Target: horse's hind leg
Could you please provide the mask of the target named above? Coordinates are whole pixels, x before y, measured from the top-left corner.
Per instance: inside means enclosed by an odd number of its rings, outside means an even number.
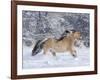
[[[50,52],[54,55],[52,56],[56,56],[56,54],[54,50],[50,50]]]
[[[44,47],[43,50],[44,50],[44,54],[46,54],[48,50],[48,48]]]
[[[56,53],[54,52],[52,52],[53,56],[56,56]]]

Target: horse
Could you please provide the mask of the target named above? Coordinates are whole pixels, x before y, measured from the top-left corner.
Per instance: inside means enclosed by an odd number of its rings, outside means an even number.
[[[32,51],[32,56],[36,55],[37,54],[43,49],[43,53],[46,54],[47,54],[48,50],[49,51],[51,52],[53,56],[56,56],[56,53],[59,53],[69,51],[73,57],[77,57],[76,51],[74,47],[75,46],[74,43],[78,40],[80,39],[81,33],[78,31],[66,31],[64,32],[62,37],[58,39],[52,38],[48,38],[48,39],[43,41],[43,40],[36,41],[38,42],[36,44]]]

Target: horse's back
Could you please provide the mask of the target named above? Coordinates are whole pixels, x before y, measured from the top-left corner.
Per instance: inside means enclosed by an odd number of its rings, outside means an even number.
[[[47,39],[44,45],[44,47],[50,48],[50,47],[54,46],[54,45],[56,41],[56,40],[52,38],[48,38],[48,41]]]

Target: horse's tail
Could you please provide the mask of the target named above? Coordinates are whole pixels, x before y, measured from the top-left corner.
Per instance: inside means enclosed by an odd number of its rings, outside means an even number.
[[[32,56],[36,55],[37,54],[42,50],[43,46],[43,44],[44,44],[46,40],[44,39],[45,40],[41,40],[37,41],[35,46],[32,51]]]

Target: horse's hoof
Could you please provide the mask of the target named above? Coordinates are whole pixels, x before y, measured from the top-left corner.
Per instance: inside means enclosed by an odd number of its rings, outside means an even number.
[[[73,54],[73,57],[76,58],[78,56],[75,54]]]

